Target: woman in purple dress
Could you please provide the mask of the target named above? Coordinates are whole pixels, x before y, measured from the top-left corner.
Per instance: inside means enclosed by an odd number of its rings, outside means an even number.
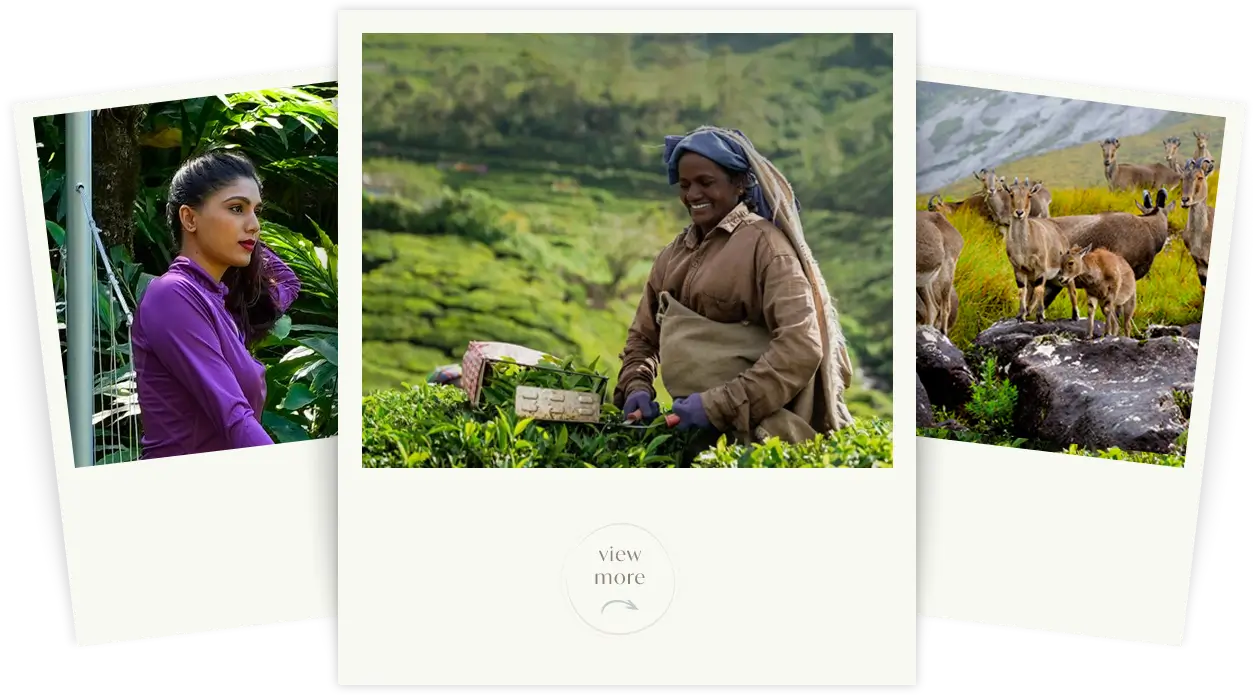
[[[185,162],[172,179],[167,201],[167,218],[180,250],[166,273],[150,282],[138,306],[132,330],[132,350],[141,412],[143,460],[270,444],[274,443],[260,424],[266,396],[265,367],[250,354],[249,347],[265,335],[294,302],[301,285],[294,273],[260,240],[261,183],[252,164],[245,157],[225,152],[212,152]]]

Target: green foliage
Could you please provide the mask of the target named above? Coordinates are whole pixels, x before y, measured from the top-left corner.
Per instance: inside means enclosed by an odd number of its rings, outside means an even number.
[[[964,406],[962,413],[952,413],[945,408],[934,407],[934,421],[941,423],[952,421],[959,423],[959,428],[948,427],[917,428],[917,435],[922,436],[1018,448],[1024,446],[1028,440],[1013,434],[1014,416],[1018,394],[1016,387],[1007,378],[999,376],[997,363],[993,356],[986,356],[981,361],[981,371],[971,389],[971,398]]]
[[[878,189],[889,190],[892,36],[888,35],[721,36],[717,35],[414,35],[374,34],[363,36],[365,139],[397,145],[438,146],[445,152],[504,154],[519,158],[609,168],[658,172],[658,152],[645,146],[661,143],[663,134],[682,133],[700,123],[730,123],[755,137],[756,145],[776,162],[789,163],[805,200],[817,207],[890,215],[889,196],[852,197],[837,191],[876,178]],[[860,173],[844,164],[874,151],[881,166]],[[826,171],[830,180],[817,185]],[[735,51],[728,42],[741,42]]]
[[[512,408],[497,407],[482,415],[470,408],[464,392],[454,387],[423,384],[415,387],[374,392],[363,400],[363,467],[521,468],[538,467],[591,468],[672,467],[683,465],[684,453],[695,435],[668,429],[662,417],[646,428],[623,428],[615,425],[624,415],[609,405],[600,424],[543,422],[516,416]],[[892,467],[892,436],[888,421],[862,421],[829,436],[792,446],[775,440],[746,447],[720,442],[692,463],[693,467]]]
[[[197,98],[141,106],[138,121],[139,171],[133,209],[134,238],[120,241],[116,229],[102,229],[109,265],[117,276],[122,298],[117,297],[102,266],[97,268],[97,316],[95,395],[96,460],[98,464],[137,460],[142,432],[124,305],[133,312],[150,280],[167,270],[178,249],[165,217],[165,196],[172,174],[186,158],[214,149],[238,149],[258,165],[267,211],[261,239],[294,270],[304,286],[296,302],[254,352],[266,368],[268,398],[262,424],[278,442],[331,436],[337,433],[337,254],[336,250],[337,112],[331,100],[337,91],[335,83]],[[35,118],[35,131],[41,144],[39,168],[43,187],[51,267],[59,323],[65,321],[65,222],[67,205],[80,204],[77,195],[65,186],[65,115]],[[64,362],[67,336],[60,335]]]
[[[1088,456],[1105,459],[1126,461],[1174,467],[1184,467],[1185,454],[1159,454],[1148,452],[1140,452],[1136,451],[1130,452],[1114,447],[1098,451],[1082,448],[1075,444],[1071,444],[1063,453]]]
[[[763,443],[748,447],[740,444],[727,445],[722,437],[717,446],[700,453],[692,466],[707,468],[871,468],[892,467],[892,426],[890,421],[879,419],[858,420],[850,426],[837,431],[817,436],[813,439],[793,445],[787,444],[774,437]]]
[[[338,407],[337,252],[337,245],[313,222],[321,237],[317,244],[279,225],[267,223],[262,234],[263,241],[281,256],[302,282],[302,291],[298,299],[266,338],[254,348],[254,353],[266,368],[267,394],[263,425],[279,443],[335,436],[338,432]]]
[[[493,339],[601,361],[613,374],[652,259],[688,222],[658,161],[663,137],[713,122],[741,129],[787,176],[803,204],[805,232],[833,294],[862,380],[849,393],[853,409],[887,416],[892,361],[891,88],[891,37],[870,35],[411,35],[364,36],[364,387],[367,392],[421,379],[439,364],[456,361],[468,339]]]
[[[1175,403],[1182,412],[1184,417],[1189,421],[1193,402],[1193,392],[1181,391],[1174,388],[1172,395]]]
[[[995,358],[991,356],[986,358],[982,364],[981,373],[972,388],[972,397],[965,405],[966,413],[973,423],[975,429],[985,433],[997,435],[1011,432],[1014,413],[1017,402],[1017,389],[1010,381],[997,375],[997,364]]]
[[[447,190],[432,208],[424,209],[404,199],[394,196],[379,197],[365,194],[363,201],[363,228],[404,233],[434,235],[447,234],[491,245],[505,239],[509,232],[500,225],[507,210],[502,204],[485,194],[473,189],[458,191]]]

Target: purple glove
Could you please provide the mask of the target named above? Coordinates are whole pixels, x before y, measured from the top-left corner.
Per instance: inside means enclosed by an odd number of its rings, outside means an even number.
[[[634,412],[641,411],[641,416],[637,422],[645,423],[649,423],[658,417],[660,410],[658,403],[652,400],[648,391],[639,391],[631,393],[626,400],[623,411],[626,417],[631,416]]]
[[[674,401],[673,406],[673,412],[680,417],[677,429],[686,430],[691,428],[704,429],[712,428],[712,426],[706,414],[701,398],[701,394],[694,394]]]

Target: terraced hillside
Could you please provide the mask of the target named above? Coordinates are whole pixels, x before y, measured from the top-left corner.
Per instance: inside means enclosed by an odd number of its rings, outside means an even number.
[[[653,256],[687,223],[660,164],[662,138],[708,122],[740,129],[789,177],[801,201],[806,234],[827,278],[861,375],[850,396],[855,413],[890,415],[891,326],[890,109],[890,37],[740,35],[723,37],[517,36],[385,35],[365,37],[364,240],[364,388],[367,393],[422,381],[435,367],[459,360],[468,340],[502,340],[588,361],[596,357],[612,375]]]

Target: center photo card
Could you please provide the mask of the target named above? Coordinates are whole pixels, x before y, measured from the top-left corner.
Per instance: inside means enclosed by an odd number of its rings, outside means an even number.
[[[342,11],[339,16],[340,108],[345,130],[362,136],[342,139],[340,216],[349,271],[342,276],[344,359],[355,367],[341,376],[346,418],[339,445],[338,678],[339,684],[914,684],[916,619],[915,431],[904,426],[912,408],[910,252],[914,159],[915,13],[910,11],[496,11]],[[709,33],[658,33],[701,24]]]

